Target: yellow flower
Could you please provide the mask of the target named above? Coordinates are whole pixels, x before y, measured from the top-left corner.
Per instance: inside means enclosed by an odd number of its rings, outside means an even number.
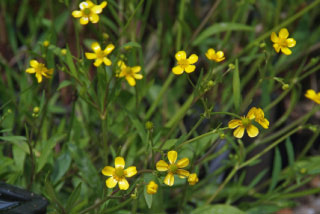
[[[186,52],[184,51],[180,51],[176,53],[175,56],[178,65],[172,68],[172,72],[177,75],[181,75],[184,71],[188,73],[190,73],[194,71],[196,67],[195,65],[192,65],[198,61],[198,57],[196,54],[192,54],[187,60],[186,56]]]
[[[154,181],[150,181],[148,185],[147,186],[147,193],[150,194],[156,194],[158,189],[158,183],[157,185]]]
[[[263,128],[268,129],[269,125],[269,121],[265,118],[264,117],[264,113],[262,109],[254,107],[249,110],[249,111],[246,117],[242,116],[241,119],[235,119],[231,120],[228,124],[229,129],[236,129],[233,133],[233,135],[237,138],[242,138],[244,134],[244,130],[246,129],[249,137],[256,137],[259,133],[259,131],[257,127],[252,124],[252,120],[254,120],[262,126]]]
[[[282,28],[279,33],[279,38],[274,31],[273,33],[272,31],[271,38],[272,42],[274,43],[273,46],[276,52],[279,53],[280,51],[281,50],[285,55],[289,55],[293,52],[288,48],[294,47],[296,45],[296,41],[292,38],[288,38],[289,34],[288,30],[286,28]]]
[[[136,80],[134,79],[142,79],[143,77],[143,75],[141,74],[137,74],[140,72],[141,68],[140,66],[136,66],[132,67],[127,66],[122,60],[119,60],[118,63],[119,71],[118,69],[117,74],[116,76],[120,78],[125,77],[130,86],[135,86],[136,84]]]
[[[99,20],[99,18],[98,13],[99,15],[106,6],[107,6],[107,2],[105,1],[103,1],[100,5],[96,5],[92,2],[89,0],[87,0],[83,2],[79,3],[80,11],[76,10],[72,12],[72,16],[76,18],[80,18],[80,23],[81,25],[85,25],[88,24],[89,20],[93,23],[97,23]]]
[[[189,185],[195,185],[199,180],[196,173],[193,173],[189,175],[188,179]]]
[[[115,162],[115,168],[114,168],[110,166],[105,166],[102,170],[102,174],[106,176],[110,176],[111,177],[106,180],[106,186],[109,188],[114,188],[118,182],[119,189],[122,190],[126,190],[129,188],[129,184],[127,180],[126,181],[126,177],[130,177],[134,176],[137,172],[136,168],[135,166],[131,166],[124,170],[125,162],[123,158],[124,157],[116,157]]]
[[[185,178],[189,176],[189,172],[186,170],[180,168],[186,168],[189,164],[189,159],[187,158],[183,158],[176,162],[177,158],[177,152],[175,151],[169,151],[168,154],[168,159],[170,163],[170,164],[167,163],[163,160],[161,160],[156,163],[156,167],[158,171],[168,171],[168,173],[165,178],[164,181],[165,184],[171,186],[174,184],[174,174],[180,175],[178,176],[181,178]]]
[[[215,50],[211,48],[207,50],[206,54],[205,54],[208,59],[212,61],[220,62],[224,60],[225,60],[224,53],[225,52],[219,51],[215,52]]]
[[[35,75],[39,84],[40,83],[42,82],[42,76],[46,77],[47,78],[51,78],[53,73],[53,69],[47,69],[43,63],[40,63],[36,60],[31,60],[30,63],[31,68],[26,69],[26,72],[29,73],[35,73]]]
[[[320,92],[316,93],[314,90],[310,89],[305,93],[305,97],[306,97],[311,100],[312,100],[318,104],[320,104]]]
[[[46,40],[42,43],[44,47],[48,47],[50,44],[51,43],[47,40]]]
[[[91,53],[87,52],[85,54],[86,58],[91,60],[94,59],[95,59],[94,66],[99,67],[103,61],[106,66],[110,66],[112,63],[110,59],[106,57],[113,51],[113,49],[116,47],[112,44],[110,44],[103,50],[102,51],[100,46],[97,42],[93,42],[95,43],[92,43],[91,47],[94,52],[95,53]]]
[[[61,49],[61,51],[60,51],[63,56],[65,56],[67,53],[67,49]]]

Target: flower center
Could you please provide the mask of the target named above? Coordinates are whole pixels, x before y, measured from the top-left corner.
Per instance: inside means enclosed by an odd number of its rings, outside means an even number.
[[[279,39],[281,40],[277,43],[282,47],[287,47],[288,46],[287,43],[286,39],[282,38]]]
[[[97,58],[104,58],[105,56],[105,55],[104,51],[100,50],[96,52]]]
[[[38,71],[36,72],[43,73],[41,72],[45,69],[45,65],[43,63],[39,63],[36,70]]]
[[[243,117],[242,120],[243,127],[244,126],[246,127],[251,124],[251,122],[249,118]]]
[[[115,172],[116,177],[121,178],[125,175],[124,170],[121,168],[117,168],[116,167]]]
[[[88,8],[85,8],[83,11],[84,14],[88,16],[91,12],[92,11]]]
[[[175,164],[171,164],[169,167],[169,171],[173,173],[177,173],[176,172],[178,169],[177,165]]]
[[[189,67],[189,63],[187,59],[183,59],[178,61],[178,66],[179,64],[181,68],[182,67],[184,70],[188,65]]]

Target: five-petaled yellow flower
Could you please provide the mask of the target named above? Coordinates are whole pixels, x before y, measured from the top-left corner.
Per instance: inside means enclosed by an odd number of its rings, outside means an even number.
[[[47,69],[43,63],[40,63],[36,60],[31,60],[30,63],[31,68],[26,69],[26,72],[29,73],[35,73],[35,75],[39,84],[40,83],[42,82],[42,76],[46,77],[47,78],[51,78],[53,73],[53,69]]]
[[[205,54],[208,59],[212,61],[219,62],[223,61],[224,60],[225,60],[224,52],[222,51],[217,51],[217,53],[214,49],[210,48],[210,50],[209,48]]]
[[[286,28],[282,28],[279,33],[279,38],[274,31],[273,33],[272,31],[271,38],[272,42],[274,43],[273,46],[276,52],[279,53],[280,51],[281,50],[285,55],[289,55],[293,52],[288,48],[294,47],[296,45],[296,41],[292,38],[288,38],[289,34],[288,30]]]
[[[306,97],[311,100],[312,100],[318,104],[320,104],[320,92],[316,93],[314,90],[310,89],[305,93],[305,97]]]
[[[134,79],[142,79],[143,77],[143,75],[141,74],[137,74],[140,72],[141,68],[140,66],[136,66],[132,67],[127,66],[123,61],[119,60],[118,62],[118,66],[119,70],[117,72],[117,77],[121,78],[124,77],[125,77],[127,81],[131,86],[135,86],[136,84],[136,80]]]
[[[193,186],[194,185],[199,181],[198,177],[196,173],[193,173],[189,175],[188,179],[189,185]]]
[[[172,72],[177,75],[181,75],[184,71],[188,73],[190,73],[194,71],[196,67],[195,65],[192,65],[198,61],[198,56],[195,54],[193,54],[187,59],[185,51],[178,51],[175,55],[176,60],[178,65],[172,68]]]
[[[106,57],[114,50],[115,46],[112,44],[107,45],[107,47],[103,50],[102,51],[100,46],[97,42],[93,42],[95,43],[92,43],[91,47],[94,52],[95,53],[91,53],[87,52],[85,54],[86,58],[91,60],[94,59],[95,59],[94,66],[98,67],[99,66],[103,63],[102,62],[107,66],[110,66],[112,63],[110,59]]]
[[[129,184],[127,180],[126,181],[126,177],[130,177],[134,176],[137,172],[136,168],[135,166],[131,166],[126,169],[124,169],[125,165],[125,160],[122,158],[124,157],[116,157],[115,162],[115,168],[110,166],[105,166],[102,170],[102,174],[106,176],[112,176],[106,180],[106,186],[109,188],[114,188],[118,182],[119,189],[122,190],[126,190],[129,188]]]
[[[247,133],[249,137],[256,137],[259,133],[259,131],[257,127],[252,124],[252,120],[254,120],[262,126],[263,128],[268,129],[269,125],[269,121],[265,118],[264,117],[264,113],[262,109],[254,107],[249,110],[249,111],[246,117],[242,116],[241,119],[235,119],[231,120],[228,124],[229,129],[236,129],[233,133],[233,135],[237,138],[242,138],[244,134],[245,128],[247,131]]]
[[[150,181],[147,186],[147,193],[150,194],[156,194],[158,189],[158,183],[157,185],[154,181]]]
[[[176,162],[177,158],[177,152],[175,151],[169,151],[168,154],[168,159],[170,163],[171,164],[166,163],[164,160],[160,160],[156,163],[156,167],[158,171],[168,171],[168,173],[165,178],[164,181],[165,184],[171,186],[174,184],[174,174],[180,175],[178,176],[181,178],[185,178],[189,176],[189,172],[186,170],[180,168],[186,168],[189,164],[189,159],[187,158],[183,158]]]
[[[100,14],[102,12],[103,8],[107,6],[107,2],[105,1],[103,1],[100,5],[96,5],[92,2],[90,0],[86,0],[86,1],[80,3],[79,6],[80,7],[80,11],[76,10],[72,12],[72,16],[76,18],[80,18],[80,23],[81,25],[85,25],[88,24],[89,20],[93,23],[97,23],[99,21],[99,17],[98,14]]]

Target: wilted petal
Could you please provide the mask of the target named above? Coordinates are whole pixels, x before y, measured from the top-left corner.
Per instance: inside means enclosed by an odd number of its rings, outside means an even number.
[[[118,181],[112,177],[111,177],[107,179],[106,182],[106,186],[109,188],[114,188],[116,185]]]
[[[177,156],[177,152],[172,150],[173,151],[169,151],[167,155],[168,157],[169,162],[172,164],[174,164],[176,162]]]
[[[186,59],[186,52],[184,51],[178,51],[175,55],[176,60],[178,61]]]
[[[124,171],[126,177],[130,177],[134,176],[137,172],[137,171],[135,166],[130,166],[132,167],[129,167],[126,169]]]
[[[165,178],[164,181],[165,184],[169,186],[172,186],[174,183],[174,175],[172,173],[168,173]]]
[[[124,178],[123,178],[119,181],[118,186],[119,184],[119,189],[122,190],[127,190],[129,188],[129,184],[128,181]]]
[[[259,133],[259,132],[258,128],[253,125],[249,125],[247,128],[247,133],[249,137],[256,137]]]
[[[112,166],[107,166],[102,169],[102,174],[106,176],[113,176],[114,172],[115,172],[115,168],[111,167]]]
[[[122,157],[116,157],[115,162],[115,168],[119,168],[124,169],[125,163],[124,158]]]
[[[183,168],[188,166],[189,164],[189,159],[187,158],[183,158],[181,159],[177,162],[178,169],[179,168]]]
[[[159,171],[167,171],[168,169],[168,164],[163,160],[159,160],[156,164],[156,169]]]

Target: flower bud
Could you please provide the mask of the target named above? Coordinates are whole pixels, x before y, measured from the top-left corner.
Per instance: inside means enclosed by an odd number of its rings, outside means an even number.
[[[148,185],[147,186],[147,193],[152,195],[157,193],[158,187],[158,183],[157,185],[154,181],[150,181]]]
[[[188,179],[189,185],[193,185],[192,186],[196,184],[199,180],[196,173],[193,173],[189,175]]]

